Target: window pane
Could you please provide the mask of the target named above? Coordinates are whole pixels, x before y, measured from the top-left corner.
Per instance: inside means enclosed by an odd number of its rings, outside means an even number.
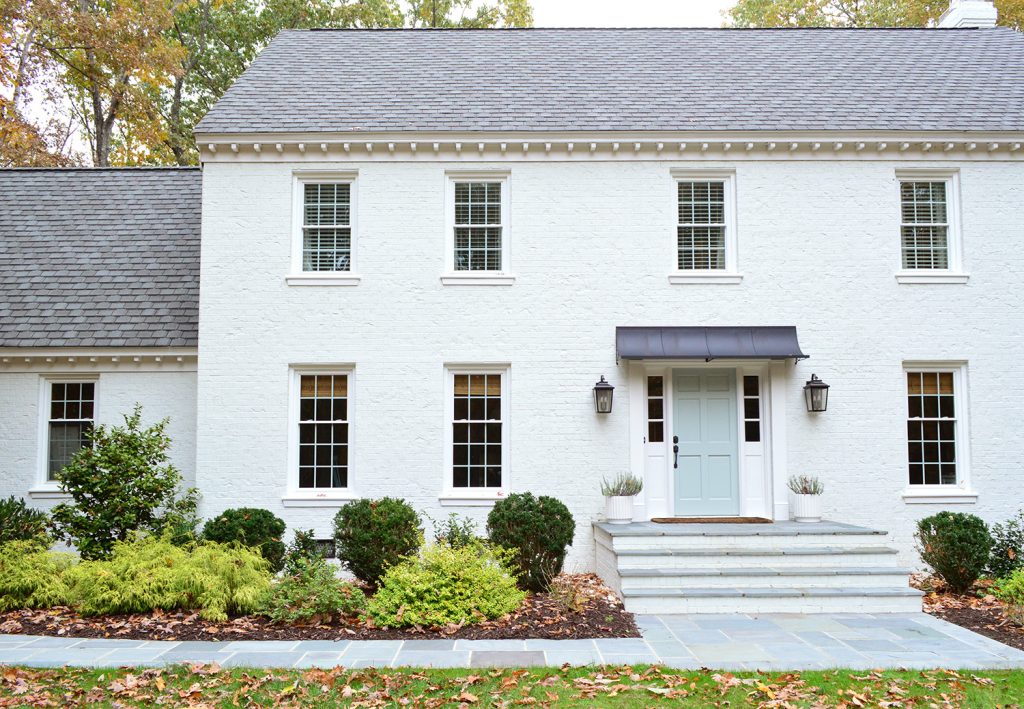
[[[655,397],[659,397],[663,396],[663,377],[659,376],[650,376],[647,378],[648,386],[648,396]]]
[[[648,425],[648,443],[660,443],[664,442],[664,425],[663,421],[650,421]]]
[[[760,422],[755,420],[756,421],[746,421],[744,425],[745,427],[745,440],[748,442],[760,442]]]

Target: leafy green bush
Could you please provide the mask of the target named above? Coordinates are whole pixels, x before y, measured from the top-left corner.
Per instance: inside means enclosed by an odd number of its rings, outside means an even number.
[[[411,506],[403,500],[387,497],[376,500],[362,499],[343,505],[335,517],[334,524],[337,556],[356,577],[369,584],[376,586],[387,567],[396,564],[403,558],[415,552],[421,544],[422,533],[419,516]]]
[[[1005,604],[1004,615],[1012,622],[1017,625],[1024,625],[1024,569],[1017,569],[1009,577],[998,580],[993,587],[993,595]]]
[[[268,510],[256,508],[236,508],[227,510],[205,523],[202,535],[205,540],[223,543],[238,542],[244,545],[258,549],[274,572],[281,571],[286,546],[282,541],[286,527],[285,522]]]
[[[532,493],[518,493],[496,502],[487,519],[487,530],[490,541],[494,544],[515,551],[515,566],[520,571],[519,581],[520,587],[533,592],[540,592],[549,589],[550,581],[562,570],[567,548],[572,542],[576,524],[563,502],[548,496],[534,497]]]
[[[15,541],[37,540],[49,547],[48,526],[48,515],[43,511],[29,508],[23,499],[12,497],[0,500],[0,544]]]
[[[375,594],[368,604],[368,615],[377,624],[384,627],[437,626],[477,623],[484,619],[500,618],[518,608],[527,595],[516,587],[515,578],[510,566],[513,556],[512,552],[478,543],[456,548],[445,545],[433,545],[387,569]]]
[[[442,522],[431,521],[434,531],[434,539],[435,543],[457,548],[469,545],[479,541],[485,541],[478,536],[476,522],[470,518],[460,518],[458,514],[453,512]]]
[[[988,573],[995,578],[1001,578],[1008,577],[1018,569],[1024,568],[1024,561],[1021,557],[1024,552],[1024,510],[1003,523],[994,524],[991,529],[993,544],[987,569]]]
[[[50,551],[37,540],[8,541],[0,546],[0,612],[25,608],[46,608],[69,603],[68,589],[63,578],[63,573],[75,563],[75,557],[71,554]]]
[[[359,588],[338,578],[332,566],[319,556],[311,559],[297,558],[293,561],[294,572],[275,580],[262,612],[276,623],[311,623],[328,622],[334,617],[358,615],[365,610],[367,598]]]
[[[225,621],[229,615],[257,612],[269,589],[270,577],[267,561],[254,549],[238,545],[227,545],[208,541],[182,546],[174,545],[168,537],[140,536],[115,544],[109,560],[86,561],[68,569],[65,575],[73,602],[84,615],[94,615],[148,612],[154,610],[198,610],[203,618],[213,621]]]
[[[189,489],[179,496],[180,474],[168,461],[169,437],[165,434],[168,418],[148,428],[141,427],[141,406],[136,406],[132,414],[124,416],[125,426],[96,426],[88,435],[90,443],[77,452],[70,463],[56,475],[61,485],[74,502],[58,504],[51,512],[52,526],[58,537],[72,543],[84,559],[99,559],[108,557],[116,542],[126,540],[134,531],[146,531],[158,534],[169,528],[184,540],[189,520],[194,519],[197,500],[196,490]]]
[[[286,548],[283,560],[283,568],[286,575],[294,575],[302,568],[303,563],[323,559],[323,554],[312,529],[302,530],[295,530],[293,538]]]
[[[918,521],[916,537],[922,560],[934,570],[936,576],[943,580],[954,592],[966,592],[983,572],[988,561],[993,542],[986,524],[977,516],[963,513],[941,512]]]

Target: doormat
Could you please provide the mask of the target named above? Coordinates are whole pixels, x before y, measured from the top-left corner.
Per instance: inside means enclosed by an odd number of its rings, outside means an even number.
[[[671,517],[669,518],[652,518],[650,522],[662,524],[698,524],[714,523],[737,524],[769,524],[773,522],[769,519],[757,517]]]

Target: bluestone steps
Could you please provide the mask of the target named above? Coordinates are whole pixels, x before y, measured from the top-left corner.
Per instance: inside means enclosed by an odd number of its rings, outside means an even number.
[[[812,524],[781,522],[769,524],[671,524],[637,523],[626,525],[595,524],[597,571],[620,596],[628,610],[636,613],[907,612],[921,611],[920,592],[909,587],[909,571],[896,565],[897,551],[884,545],[885,532],[831,522]]]

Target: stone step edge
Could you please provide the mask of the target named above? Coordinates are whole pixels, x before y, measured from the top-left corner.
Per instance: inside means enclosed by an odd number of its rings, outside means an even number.
[[[898,550],[888,547],[827,547],[800,549],[767,550],[755,549],[623,549],[616,550],[604,547],[617,556],[644,556],[677,557],[693,556],[697,557],[720,556],[755,556],[760,557],[783,556],[835,556],[877,554],[894,555],[898,554]]]
[[[751,588],[743,589],[721,588],[698,588],[676,589],[668,588],[623,590],[622,598],[741,598],[834,597],[868,597],[872,598],[887,597],[922,597],[924,592],[908,587],[889,587],[803,588]]]
[[[736,568],[681,569],[658,567],[629,567],[617,569],[620,577],[644,577],[673,578],[697,576],[701,577],[738,576],[764,577],[781,576],[814,576],[889,575],[910,576],[911,570],[897,567],[841,567],[831,570],[818,567]]]

